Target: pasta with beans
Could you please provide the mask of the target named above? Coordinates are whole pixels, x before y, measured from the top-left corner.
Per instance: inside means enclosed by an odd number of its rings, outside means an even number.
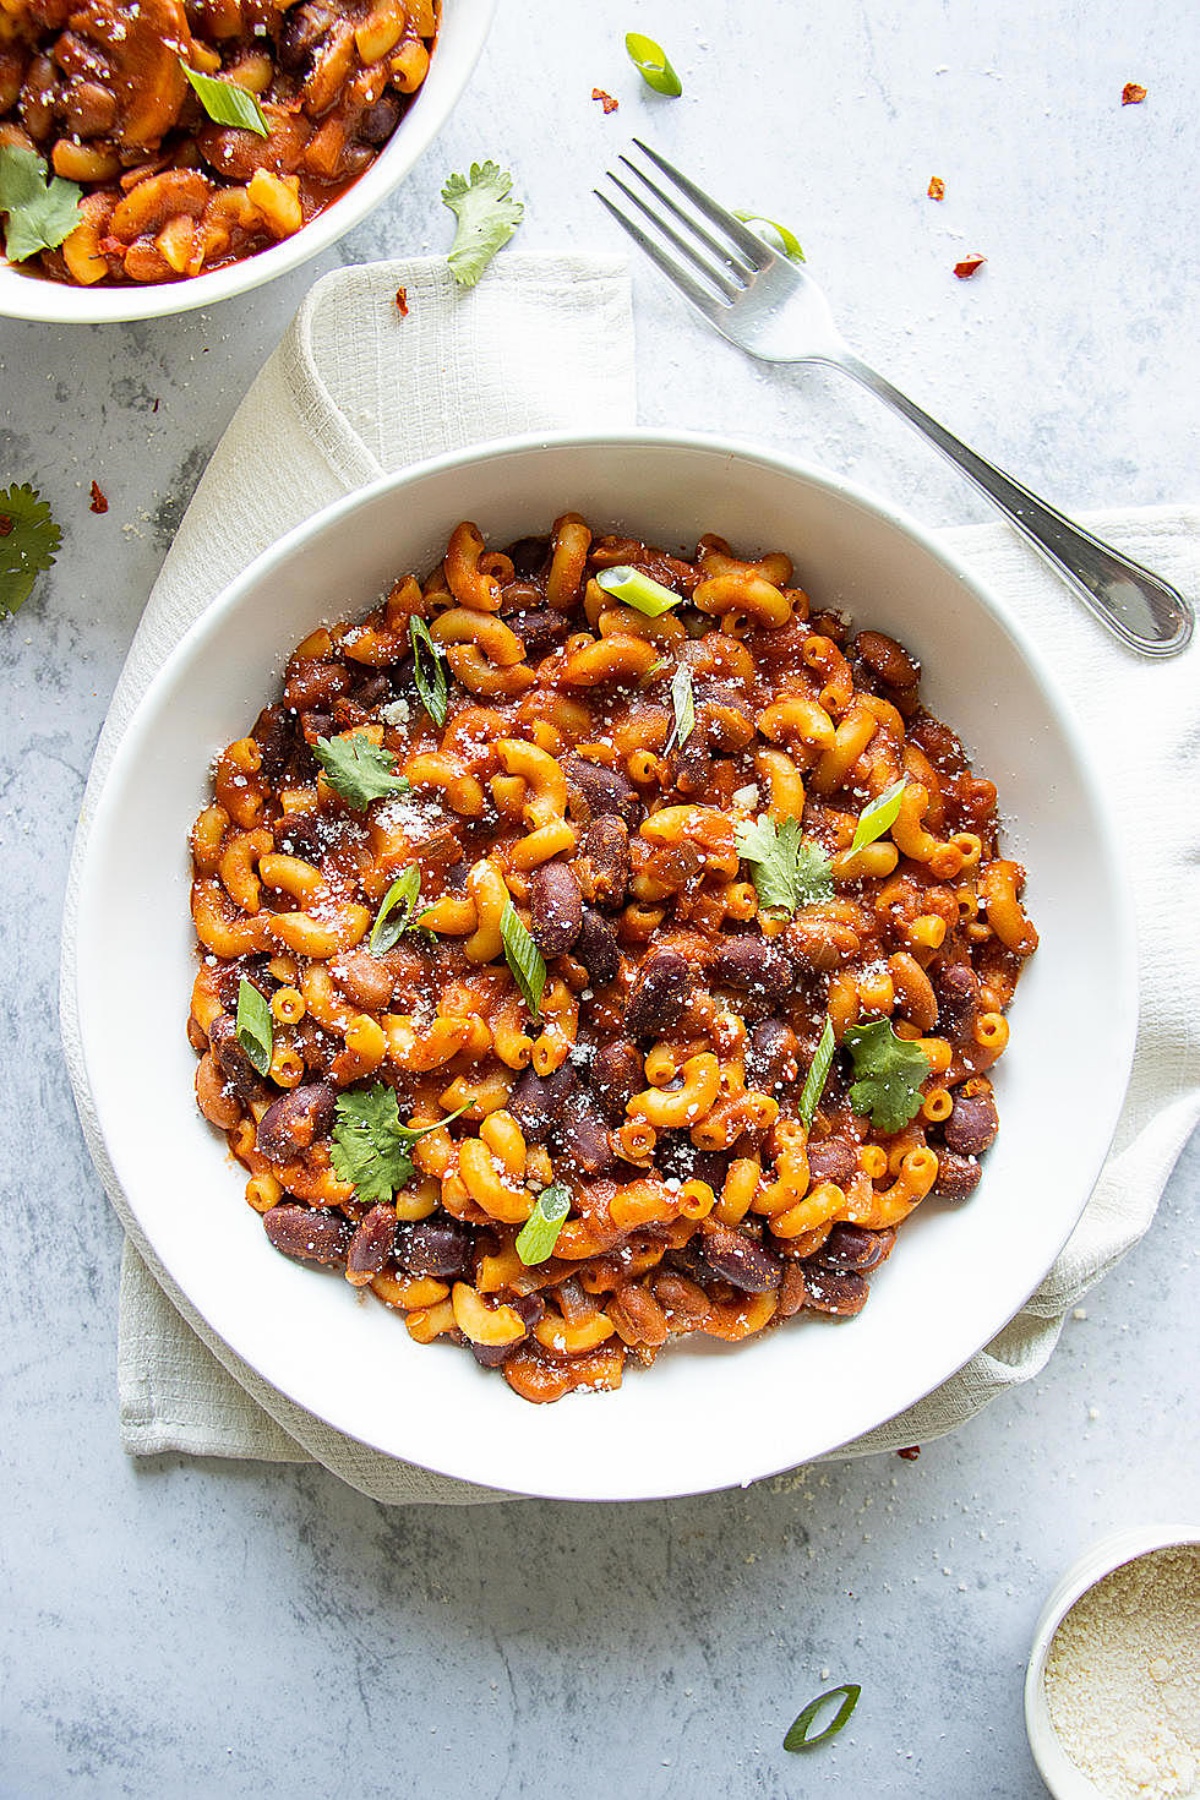
[[[490,550],[473,523],[460,523],[432,572],[403,575],[365,620],[318,626],[291,654],[279,695],[215,761],[212,798],[192,830],[192,913],[201,952],[189,1019],[201,1112],[227,1136],[272,1245],[298,1261],[335,1269],[401,1315],[413,1340],[463,1345],[530,1402],[618,1386],[628,1363],[649,1365],[670,1340],[698,1333],[733,1344],[798,1317],[856,1315],[905,1218],[930,1195],[957,1204],[974,1191],[999,1124],[990,1072],[1008,1043],[1007,1007],[1038,937],[1022,903],[1026,872],[1000,847],[996,789],[921,699],[919,663],[892,637],[813,607],[785,554],[742,555],[710,534],[687,556],[594,530],[568,512],[546,534]]]

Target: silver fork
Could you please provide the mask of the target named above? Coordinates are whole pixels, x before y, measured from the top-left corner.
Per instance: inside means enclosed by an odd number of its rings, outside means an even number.
[[[841,369],[890,405],[920,430],[1008,517],[1103,624],[1128,646],[1149,657],[1165,658],[1183,651],[1192,635],[1194,615],[1190,605],[1170,584],[1091,535],[959,440],[857,356],[842,342],[821,289],[801,267],[773,251],[759,236],[643,141],[633,143],[666,185],[626,156],[619,158],[636,185],[611,170],[607,174],[632,211],[598,188],[596,196],[683,296],[724,336],[754,357],[767,361],[820,363]]]

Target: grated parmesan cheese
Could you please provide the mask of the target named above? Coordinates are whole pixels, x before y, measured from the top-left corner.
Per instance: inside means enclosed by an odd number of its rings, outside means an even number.
[[[1062,1621],[1051,1644],[1044,1677],[1046,1702],[1057,1736],[1069,1757],[1107,1800],[1181,1800],[1200,1791],[1200,1545],[1183,1545],[1155,1551],[1118,1568],[1080,1598]]]

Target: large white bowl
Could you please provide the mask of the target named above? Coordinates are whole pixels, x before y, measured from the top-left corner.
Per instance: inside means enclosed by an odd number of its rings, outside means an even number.
[[[494,1487],[563,1498],[643,1498],[701,1491],[747,1482],[814,1457],[883,1422],[949,1377],[1014,1315],[1045,1274],[1078,1218],[1101,1167],[1124,1093],[1134,1037],[1135,983],[1131,915],[1104,805],[1086,766],[1074,724],[1041,661],[995,600],[916,526],[845,483],[782,457],[689,435],[513,440],[428,463],[334,505],[258,559],[192,629],[157,677],[123,740],[91,823],[80,908],[78,1000],[86,1062],[108,1151],[138,1220],[161,1261],[213,1330],[278,1389],[350,1435],[397,1457]],[[931,1198],[903,1228],[895,1256],[873,1277],[870,1304],[855,1321],[804,1318],[739,1347],[679,1345],[613,1393],[531,1407],[459,1349],[412,1344],[400,1320],[341,1281],[293,1264],[274,1251],[243,1197],[244,1175],[194,1108],[195,1060],[184,1033],[195,960],[188,906],[188,829],[206,798],[209,761],[273,696],[287,652],[319,620],[364,612],[400,572],[431,567],[456,522],[469,517],[495,545],[544,530],[565,510],[677,549],[714,530],[743,550],[786,549],[814,598],[898,637],[922,657],[928,706],[955,727],[1000,790],[1011,850],[1029,866],[1028,900],[1042,937],[1011,1010],[1012,1045],[996,1072],[1001,1130],[976,1196],[954,1209]]]
[[[443,17],[427,77],[392,137],[359,180],[297,234],[260,253],[192,279],[158,284],[80,287],[26,274],[0,256],[0,316],[62,324],[99,324],[152,318],[208,306],[251,290],[294,269],[329,247],[367,216],[404,179],[439,132],[460,97],[483,48],[497,0],[444,0]]]

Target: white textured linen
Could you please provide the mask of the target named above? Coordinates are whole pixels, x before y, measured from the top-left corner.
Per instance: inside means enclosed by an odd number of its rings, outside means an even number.
[[[629,287],[622,262],[610,259],[508,255],[471,292],[458,293],[440,261],[423,259],[336,271],[317,284],[230,424],[194,496],[134,640],[99,743],[82,812],[85,822],[131,712],[168,650],[229,580],[284,531],[367,480],[437,453],[525,430],[625,428],[635,420]],[[1127,844],[1134,885],[1141,966],[1139,1035],[1133,1078],[1110,1159],[1075,1233],[1042,1286],[1006,1329],[947,1383],[905,1413],[835,1454],[839,1458],[891,1449],[945,1435],[1001,1392],[1042,1370],[1071,1307],[1145,1233],[1175,1160],[1200,1115],[1200,960],[1195,953],[1200,904],[1200,829],[1179,799],[1200,739],[1200,642],[1174,661],[1155,665],[1133,657],[1103,633],[1013,532],[1001,524],[948,531],[942,537],[1035,633],[1073,700]],[[75,1015],[75,925],[85,824],[81,822],[66,899],[62,991],[64,1043],[85,1137],[127,1235],[121,1287],[119,1375],[122,1440],[131,1455],[177,1452],[281,1461],[318,1461],[359,1490],[385,1502],[467,1503],[508,1497],[395,1461],[336,1432],[271,1388],[209,1331],[152,1256],[107,1161],[86,1083]],[[1090,527],[1176,583],[1194,602],[1200,592],[1200,510],[1164,509],[1097,514]],[[407,289],[407,318],[394,304],[399,286]]]

